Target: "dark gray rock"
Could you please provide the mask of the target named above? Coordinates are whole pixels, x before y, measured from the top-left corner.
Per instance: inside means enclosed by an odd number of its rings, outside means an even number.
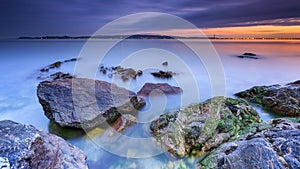
[[[52,81],[44,81],[39,84],[37,88],[37,94],[39,101],[43,107],[46,117],[64,127],[87,128],[92,128],[100,124],[105,121],[111,123],[120,117],[121,114],[126,114],[135,112],[144,106],[145,104],[144,100],[136,95],[136,94],[124,88],[122,88],[110,83],[102,81],[80,78],[74,78],[60,79]]]
[[[50,77],[51,78],[54,80],[67,78],[71,78],[75,77],[73,76],[68,73],[56,72],[58,73],[51,74]]]
[[[151,123],[150,128],[154,136],[164,150],[178,157],[182,157],[191,154],[191,155],[202,154],[208,152],[231,139],[239,136],[250,124],[262,122],[256,111],[244,101],[240,99],[234,99],[222,97],[216,97],[202,103],[189,106],[174,112],[170,112],[162,115]]]
[[[132,79],[136,79],[136,77],[142,75],[143,72],[141,70],[137,70],[137,71],[131,68],[124,68],[120,66],[115,67],[111,68],[115,71],[113,74],[114,75],[120,76],[122,80],[126,81],[127,80]]]
[[[40,69],[41,72],[47,72],[51,69],[59,68],[63,63],[72,62],[79,60],[77,58],[73,58],[71,59],[70,59],[62,61],[58,61],[53,63],[49,65],[44,67],[45,68]]]
[[[143,96],[148,96],[150,93],[159,95],[162,94],[178,94],[182,93],[182,89],[179,87],[172,86],[166,83],[156,83],[158,84],[150,83],[146,83],[140,90],[137,94]]]
[[[54,80],[67,78],[71,78],[76,77],[68,73],[58,72],[55,73],[51,74],[50,76],[48,75],[41,75],[36,78],[39,80],[44,80],[42,81],[49,80]]]
[[[168,66],[168,61],[165,61],[161,64],[164,66]]]
[[[109,67],[101,66],[100,68],[100,72],[103,74],[108,74],[109,77],[115,76],[114,77],[120,78],[124,81],[126,81],[130,79],[136,79],[137,76],[141,76],[143,73],[143,71],[141,70],[135,70],[131,68],[124,68],[120,66],[113,67]]]
[[[285,168],[296,169],[300,168],[300,126],[299,119],[297,123],[286,119],[275,119],[270,122],[270,127],[260,130],[253,131],[246,136],[240,140],[224,144],[210,154],[210,155],[200,162],[199,168],[212,168],[225,169],[229,168],[240,169],[251,169],[255,168],[266,169],[283,169]]]
[[[59,68],[63,62],[59,61],[55,62],[39,70],[42,72],[48,72],[50,69]]]
[[[295,82],[284,85],[259,86],[256,86],[248,90],[243,91],[236,94],[239,97],[244,98],[263,107],[267,108],[271,110],[276,113],[288,116],[299,116],[300,114],[300,81]]]
[[[246,53],[248,52],[245,53],[242,55],[237,56],[240,58],[244,58],[255,59],[260,59],[255,55],[257,54],[251,53]]]
[[[244,55],[240,55],[237,57],[242,58],[256,59],[260,59],[259,58],[255,56]]]
[[[76,58],[71,58],[73,59],[64,60],[63,62],[67,63],[68,62],[73,62],[79,60]]]
[[[242,55],[249,56],[256,56],[256,54],[248,52],[246,52]]]
[[[155,77],[160,78],[172,78],[175,73],[174,73],[170,71],[159,71],[158,72],[154,72],[150,73]]]
[[[0,164],[1,168],[10,168],[15,169],[24,168],[28,169],[33,168],[37,169],[54,168],[88,168],[86,161],[86,157],[81,150],[71,145],[61,138],[43,131],[38,131],[35,127],[28,125],[24,125],[10,121],[6,120],[4,121],[0,121]]]

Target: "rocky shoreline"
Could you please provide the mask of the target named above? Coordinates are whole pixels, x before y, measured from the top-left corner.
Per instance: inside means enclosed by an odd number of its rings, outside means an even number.
[[[256,86],[235,95],[241,98],[214,97],[203,102],[183,107],[173,111],[166,112],[152,121],[149,127],[156,143],[169,155],[173,158],[197,158],[196,168],[239,168],[243,169],[262,168],[300,168],[300,80],[284,85]],[[65,128],[79,130],[93,131],[100,125],[107,122],[116,132],[121,133],[128,127],[137,123],[136,113],[146,105],[145,98],[153,94],[180,94],[184,92],[180,87],[172,86],[166,83],[147,83],[136,93],[108,82],[97,80],[79,78],[60,72],[49,75],[50,81],[41,81],[37,87],[37,96],[46,116],[56,128]],[[39,131],[35,127],[5,120],[0,122],[0,168],[88,168],[84,153],[61,138],[43,131]],[[258,105],[273,112],[286,116],[295,118],[286,118],[274,119],[268,122],[263,122],[257,112],[247,101]],[[140,70],[136,71],[130,68],[115,67],[111,72],[119,76],[124,80],[134,79],[143,74]],[[61,63],[76,61],[75,58],[58,63],[52,64],[40,70],[44,72],[59,67]],[[152,75],[162,78],[171,78],[175,73],[162,71]],[[102,66],[99,71],[106,74],[109,69]],[[250,53],[244,53],[248,57],[256,57]],[[164,67],[169,64],[164,62]]]
[[[199,160],[195,167],[200,169],[209,168],[227,169],[228,168],[248,169],[259,168],[288,168],[295,169],[300,167],[300,118],[280,119],[274,119],[266,123],[262,122],[256,111],[243,100],[220,97],[216,97],[199,104],[189,106],[174,112],[169,112],[162,115],[151,123],[151,130],[159,145],[167,152],[171,155],[177,157],[197,157]]]
[[[299,104],[300,98],[300,82],[296,81],[285,85],[257,86],[248,90],[237,93],[236,95],[268,109],[286,116],[296,116],[296,118],[280,118],[271,120],[266,123],[262,121],[255,110],[242,99],[234,99],[222,97],[213,98],[201,103],[193,105],[160,115],[156,120],[152,121],[150,128],[155,139],[162,148],[172,156],[179,157],[197,157],[199,160],[195,168],[216,168],[220,169],[233,168],[249,169],[256,168],[289,168],[293,169],[300,168],[300,123],[299,114],[300,108]]]
[[[235,94],[239,97],[247,99],[247,100],[260,106],[268,109],[275,113],[277,113],[286,116],[290,116],[299,117],[300,115],[300,80],[284,85],[279,85],[279,84],[267,86],[256,86],[249,89]]]

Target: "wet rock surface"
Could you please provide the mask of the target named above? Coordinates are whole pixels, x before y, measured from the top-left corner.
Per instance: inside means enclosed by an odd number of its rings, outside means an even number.
[[[10,168],[14,169],[25,168],[34,168],[38,169],[51,168],[88,168],[86,161],[86,157],[81,150],[71,145],[65,141],[61,138],[43,131],[38,131],[35,127],[28,125],[24,125],[7,120],[3,121],[0,121],[0,164],[1,168]]]
[[[168,61],[165,61],[161,64],[164,66],[168,66]]]
[[[186,155],[190,155],[202,154],[210,151],[225,142],[242,134],[250,124],[258,123],[262,122],[256,111],[244,101],[240,99],[236,99],[221,97],[216,97],[201,103],[189,106],[176,111],[167,113],[162,115],[151,123],[150,128],[157,141],[162,147],[166,151],[177,157],[182,157]]]
[[[256,54],[252,53],[247,53],[247,52],[242,55],[237,56],[240,58],[244,58],[255,59],[259,59]]]
[[[170,71],[159,71],[158,72],[154,72],[150,73],[155,77],[160,78],[172,78],[175,73],[174,73]]]
[[[298,80],[298,81],[284,85],[257,86],[251,88],[251,89],[240,92],[236,94],[239,97],[244,98],[248,100],[261,106],[271,110],[275,113],[288,116],[300,116],[300,80]]]
[[[137,71],[131,68],[124,68],[120,66],[116,66],[118,67],[113,67],[114,72],[115,70],[114,74],[117,75],[118,75],[122,78],[121,79],[125,81],[131,79],[136,79],[136,77],[142,75],[143,72],[141,70],[137,70]]]
[[[70,59],[62,61],[58,61],[53,63],[49,65],[44,67],[45,68],[40,69],[41,72],[47,72],[51,69],[58,68],[64,63],[70,62],[77,61],[77,58],[73,58],[71,59]]]
[[[109,67],[101,66],[100,68],[100,72],[103,74],[108,74],[109,77],[116,76],[114,77],[119,77],[124,81],[126,81],[132,79],[136,79],[137,76],[141,76],[143,73],[143,71],[141,70],[135,70],[131,68],[124,68],[120,66],[113,67]]]
[[[242,55],[251,56],[256,56],[256,54],[248,52],[246,52]]]
[[[123,114],[133,113],[144,106],[145,104],[144,100],[136,95],[135,93],[107,82],[81,78],[65,78],[52,81],[44,81],[39,84],[37,88],[37,94],[39,101],[42,106],[46,116],[51,120],[63,127],[88,128],[92,128],[106,121],[111,124]]]
[[[137,94],[143,96],[149,96],[150,93],[155,95],[168,94],[178,94],[182,93],[182,89],[179,87],[172,86],[166,83],[155,83],[157,84],[151,83],[146,83],[138,92]]]
[[[136,117],[132,116],[134,115],[128,114],[122,114],[122,116],[117,119],[112,125],[112,126],[117,132],[121,132],[125,130],[128,127],[133,125],[137,123],[137,121]]]
[[[242,169],[251,169],[255,168],[268,169],[286,169],[284,168],[296,169],[300,168],[300,119],[293,121],[285,119],[275,119],[270,121],[269,127],[262,129],[258,129],[250,133],[242,139],[232,142],[224,144],[214,151],[207,157],[199,163],[199,168],[212,168],[225,169],[229,168]]]
[[[58,68],[61,66],[62,62],[60,61],[56,61],[58,62],[55,62],[39,70],[42,72],[47,72],[51,69]]]
[[[51,74],[50,77],[51,78],[54,80],[67,78],[71,78],[75,77],[73,76],[68,73],[56,72],[58,73]]]
[[[39,75],[37,78],[37,79],[42,81],[49,80],[47,81],[54,80],[68,78],[72,78],[76,77],[72,75],[69,73],[58,72],[48,75]]]

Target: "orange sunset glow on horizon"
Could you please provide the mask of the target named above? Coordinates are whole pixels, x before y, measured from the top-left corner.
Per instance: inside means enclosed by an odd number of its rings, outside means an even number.
[[[208,36],[209,35],[214,35],[224,37],[245,37],[266,38],[300,38],[300,26],[248,26],[244,27],[234,27],[216,28],[202,29],[203,33],[204,33]]]
[[[182,36],[198,37],[199,35],[199,29],[206,37],[211,37],[215,36],[217,38],[291,38],[291,39],[295,38],[300,38],[300,25],[295,26],[278,26],[268,25],[265,25],[261,26],[245,26],[231,27],[209,28],[190,29],[180,30],[173,30],[165,31],[161,32],[164,33]]]

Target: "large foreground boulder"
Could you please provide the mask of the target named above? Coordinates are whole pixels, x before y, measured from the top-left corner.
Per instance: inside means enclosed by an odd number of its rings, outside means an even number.
[[[248,100],[261,106],[271,110],[276,113],[283,115],[290,116],[300,116],[300,80],[295,82],[284,85],[259,86],[256,86],[248,90],[240,92],[236,94],[239,97],[244,98]]]
[[[0,121],[0,164],[1,168],[10,169],[8,168],[16,169],[23,168],[27,169],[32,168],[39,169],[52,168],[78,168],[83,169],[88,168],[86,161],[86,157],[81,150],[71,145],[61,138],[43,131],[38,131],[35,127],[28,125],[24,125],[14,122],[6,120],[7,121]]]
[[[167,113],[162,115],[151,123],[150,128],[154,136],[163,149],[175,156],[180,157],[191,154],[196,154],[208,152],[213,149],[233,138],[235,138],[242,134],[249,125],[253,123],[258,123],[262,122],[256,111],[244,101],[240,99],[236,99],[221,97],[216,97],[202,103],[189,106],[176,111]]]
[[[107,82],[81,78],[65,78],[52,81],[44,81],[39,84],[37,88],[37,94],[39,101],[43,107],[46,117],[64,127],[87,128],[87,129],[92,128],[105,121],[112,123],[122,115],[120,114],[126,114],[133,113],[144,106],[145,104],[144,100],[136,95],[135,93]]]
[[[270,126],[263,129],[256,128],[258,129],[252,132],[242,139],[241,140],[224,144],[217,149],[213,152],[207,157],[199,163],[199,168],[212,168],[225,169],[229,168],[240,169],[251,169],[255,168],[266,169],[286,169],[284,168],[296,169],[300,168],[300,121],[298,118],[298,122],[293,122],[289,120],[285,119],[275,119],[270,122]]]

